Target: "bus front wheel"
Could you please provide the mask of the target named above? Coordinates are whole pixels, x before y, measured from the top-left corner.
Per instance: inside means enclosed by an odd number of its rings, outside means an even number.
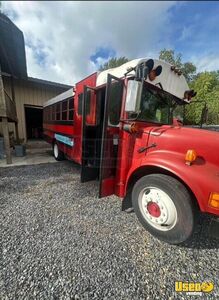
[[[54,158],[58,161],[60,161],[64,159],[64,155],[63,153],[59,148],[57,143],[55,142],[53,145],[53,152]]]
[[[151,174],[143,177],[136,182],[132,191],[132,201],[134,210],[139,220],[145,229],[149,231],[152,235],[165,242],[172,244],[179,244],[185,241],[192,235],[195,224],[196,216],[196,211],[192,201],[191,195],[183,184],[174,178],[163,174]]]

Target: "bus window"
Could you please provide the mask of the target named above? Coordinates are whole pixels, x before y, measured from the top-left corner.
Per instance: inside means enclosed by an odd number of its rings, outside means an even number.
[[[56,120],[60,120],[60,103],[57,103],[56,106]]]
[[[111,86],[109,91],[110,93],[109,98],[110,96],[109,107],[109,126],[118,126],[120,119],[121,110],[122,100],[123,86],[122,82],[113,82]]]
[[[82,115],[82,109],[83,97],[83,93],[82,93],[78,95],[78,115]]]
[[[87,97],[86,102],[87,100],[86,105],[86,115],[90,114],[90,110],[91,96],[91,90],[88,90],[87,93]]]
[[[83,99],[83,93],[82,93],[78,95],[78,115],[82,115]],[[87,92],[87,97],[86,102],[87,100],[86,107],[86,115],[90,113],[90,106],[91,96],[91,92],[89,89]]]
[[[96,92],[94,90],[90,89],[88,89],[86,93],[87,97],[86,98],[86,124],[89,125],[96,125],[96,113],[97,109],[96,98]]]
[[[68,106],[68,101],[66,100],[67,101],[63,101],[62,104],[62,120],[65,120],[63,121],[67,120],[67,116]]]
[[[55,118],[55,105],[53,103],[52,108],[52,119],[54,122]]]

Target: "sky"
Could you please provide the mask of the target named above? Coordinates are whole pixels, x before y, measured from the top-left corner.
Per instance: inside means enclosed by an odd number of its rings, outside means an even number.
[[[32,77],[73,85],[98,69],[100,65],[113,57],[125,56],[130,59],[143,57],[158,58],[160,49],[172,49],[177,53],[181,53],[183,62],[190,61],[196,65],[198,72],[215,70],[219,69],[219,28],[218,24],[219,8],[219,2],[199,1],[101,1],[68,1],[64,2],[52,1],[33,2],[25,1],[2,1],[2,10],[24,33],[28,75]]]

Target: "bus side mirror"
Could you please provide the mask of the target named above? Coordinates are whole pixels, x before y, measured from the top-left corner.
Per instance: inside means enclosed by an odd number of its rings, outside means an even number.
[[[141,92],[142,90],[142,82],[137,81],[133,80],[130,80],[128,81],[126,99],[125,108],[125,112],[131,112],[138,113],[140,110]]]

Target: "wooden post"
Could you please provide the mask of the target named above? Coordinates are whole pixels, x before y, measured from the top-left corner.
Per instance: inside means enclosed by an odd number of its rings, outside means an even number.
[[[2,126],[4,139],[4,143],[6,155],[6,158],[7,164],[11,164],[12,162],[12,160],[10,148],[10,140],[9,135],[8,120],[6,114],[6,106],[4,90],[3,82],[2,78],[1,69],[1,65],[0,67],[0,102],[2,106],[3,104],[2,109],[4,105],[4,109],[2,115],[1,114],[2,120]]]
[[[16,142],[19,143],[19,135],[18,126],[18,122],[15,122],[15,130]]]
[[[10,142],[8,126],[8,121],[6,117],[2,117],[2,123],[3,131],[4,141],[6,156],[6,160],[7,164],[11,164],[12,162],[10,147]]]
[[[14,84],[14,79],[12,75],[11,78],[11,89],[12,99],[14,102],[15,103],[15,93]],[[15,121],[15,130],[16,142],[19,143],[19,136],[18,125],[18,121]],[[15,105],[15,109],[16,107],[16,103]],[[17,116],[17,113],[16,114]]]

